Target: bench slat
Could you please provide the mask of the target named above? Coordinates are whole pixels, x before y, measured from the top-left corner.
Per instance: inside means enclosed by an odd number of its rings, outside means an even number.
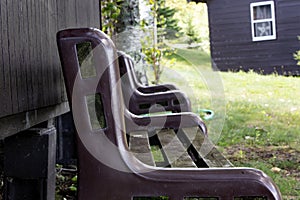
[[[193,162],[191,158],[188,154],[187,151],[177,137],[175,133],[172,129],[165,129],[156,132],[160,142],[162,146],[162,150],[163,150],[168,160],[171,167],[196,167],[195,163]]]
[[[142,162],[146,164],[151,166],[155,166],[155,164],[154,159],[152,155],[149,141],[147,132],[145,131],[140,131],[136,132],[133,132],[128,135],[130,135],[129,140],[129,148],[136,157],[138,159]]]
[[[183,128],[182,131],[186,136],[204,161],[209,167],[232,167],[233,165],[218,151],[213,143],[207,138],[206,138],[198,127],[189,127],[187,128]]]

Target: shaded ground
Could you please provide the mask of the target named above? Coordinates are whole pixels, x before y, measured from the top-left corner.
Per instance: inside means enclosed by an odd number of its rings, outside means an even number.
[[[244,166],[257,168],[262,170],[270,176],[275,182],[279,187],[287,187],[282,189],[285,191],[290,191],[289,194],[283,194],[284,200],[300,200],[300,151],[290,147],[286,146],[270,146],[264,147],[241,145],[235,145],[224,148],[224,154],[236,167],[240,167]],[[71,200],[76,199],[76,190],[74,190],[74,186],[76,186],[77,179],[73,179],[76,175],[76,169],[66,169],[57,167],[57,199],[62,199]]]
[[[254,167],[262,170],[270,176],[275,182],[279,187],[286,187],[291,190],[290,194],[284,194],[284,199],[289,200],[300,200],[300,151],[290,147],[286,146],[272,146],[262,147],[243,145],[234,145],[229,147],[225,147],[223,151],[224,155],[237,167]],[[77,176],[76,177],[77,171],[76,166],[69,166],[68,168],[64,168],[61,166],[57,166],[56,183],[56,200],[75,200],[76,196]],[[0,190],[3,190],[2,180],[2,176],[0,176]],[[291,180],[295,180],[293,184],[289,184]],[[2,191],[0,191],[0,200],[3,199],[1,195]]]
[[[56,170],[57,170],[56,177],[56,200],[76,200],[77,198],[77,167],[75,166],[70,166],[66,168],[64,168],[61,166],[57,165]]]
[[[67,168],[62,168],[61,166],[57,166],[56,171],[57,169],[56,178],[56,195],[55,200],[76,200],[77,198],[77,172],[76,167],[72,166]],[[1,172],[0,177],[0,200],[4,200],[3,194],[4,190],[3,181],[3,175]]]

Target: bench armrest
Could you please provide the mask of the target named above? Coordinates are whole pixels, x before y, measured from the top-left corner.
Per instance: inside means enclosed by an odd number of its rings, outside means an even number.
[[[142,93],[136,90],[135,90],[131,96],[130,98],[126,98],[126,99],[130,99],[129,102],[125,102],[125,105],[126,103],[128,109],[133,113],[138,115],[141,114],[146,114],[150,112],[152,113],[155,112],[161,112],[170,111],[175,113],[178,112],[189,112],[191,111],[191,107],[190,102],[186,94],[180,91],[170,91],[157,93],[147,94]]]
[[[169,128],[176,129],[188,127],[194,127],[198,126],[205,135],[207,135],[207,128],[205,124],[201,119],[201,118],[193,113],[189,112],[175,113],[166,114],[151,116],[138,116],[133,114],[127,110],[125,110],[126,133],[127,132],[140,131],[152,129],[158,129]]]
[[[137,90],[141,92],[142,93],[148,94],[151,93],[164,92],[174,90],[178,90],[178,89],[175,85],[171,84],[164,84],[149,86],[144,86],[140,84],[138,84]]]

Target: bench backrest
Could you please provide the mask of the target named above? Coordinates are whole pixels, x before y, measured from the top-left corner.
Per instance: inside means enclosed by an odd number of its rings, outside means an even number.
[[[154,113],[157,112],[166,112],[164,111],[173,112],[191,112],[191,108],[190,101],[186,95],[186,94],[178,90],[172,90],[172,88],[176,88],[172,85],[168,84],[149,86],[144,86],[140,85],[136,79],[134,69],[134,62],[129,56],[124,53],[119,51],[118,54],[118,58],[120,73],[121,78],[124,101],[126,108],[131,112],[138,115],[141,114],[147,114],[150,112]]]
[[[113,43],[105,34],[95,29],[88,28],[84,29],[71,29],[59,32],[57,36],[60,56],[63,67],[65,83],[70,106],[75,122],[78,121],[83,132],[94,132],[98,130],[103,131],[115,144],[115,127],[118,127],[120,131],[125,129],[124,120],[122,96],[122,92],[119,80],[119,72],[117,56]],[[81,50],[83,51],[83,55],[78,55]]]
[[[124,79],[124,83],[129,84],[127,85],[131,88],[129,89],[135,90],[137,89],[136,78],[134,72],[135,74],[133,67],[133,60],[126,54],[123,52],[119,51],[117,52],[118,56],[118,61],[119,65],[120,77]]]

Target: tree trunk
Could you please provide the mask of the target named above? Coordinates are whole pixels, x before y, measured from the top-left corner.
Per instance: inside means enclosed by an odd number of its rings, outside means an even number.
[[[122,4],[121,13],[119,17],[117,22],[116,27],[117,34],[112,38],[118,50],[120,50],[130,55],[134,59],[135,63],[135,67],[136,73],[139,79],[142,83],[147,84],[147,80],[146,73],[143,62],[141,51],[142,47],[140,39],[141,37],[141,31],[139,26],[140,20],[139,4],[139,0],[125,0]]]

